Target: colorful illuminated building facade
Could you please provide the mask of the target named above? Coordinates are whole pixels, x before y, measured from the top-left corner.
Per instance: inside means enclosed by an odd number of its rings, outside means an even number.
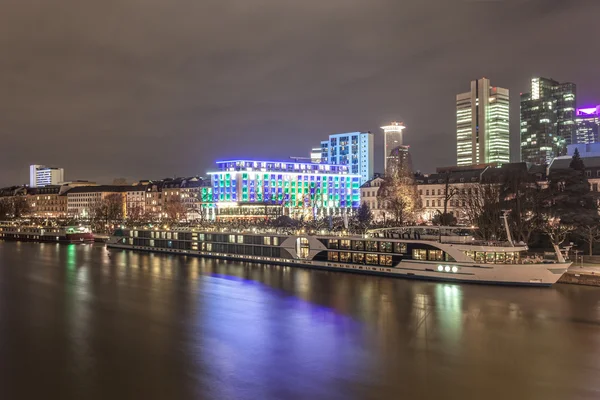
[[[588,144],[600,142],[599,134],[600,122],[600,105],[593,108],[582,108],[578,109],[576,114],[577,136],[577,143],[582,144]]]
[[[287,215],[297,218],[303,216],[341,215],[350,212],[360,206],[360,175],[350,173],[348,165],[337,165],[279,161],[230,160],[217,162],[217,171],[210,173],[213,190],[213,199],[217,207],[217,218],[256,217],[268,215]]]

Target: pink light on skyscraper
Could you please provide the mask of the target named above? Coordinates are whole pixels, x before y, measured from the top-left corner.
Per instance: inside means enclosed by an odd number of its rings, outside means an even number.
[[[597,105],[599,106],[588,108],[581,108],[577,109],[577,115],[580,116],[589,116],[596,115],[600,114],[600,105]]]

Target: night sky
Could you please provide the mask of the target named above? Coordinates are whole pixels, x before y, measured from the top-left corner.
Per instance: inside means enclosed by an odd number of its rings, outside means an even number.
[[[108,183],[121,176],[132,180],[197,175],[212,169],[216,159],[307,156],[311,148],[332,133],[369,130],[376,133],[376,170],[382,170],[380,125],[396,119],[406,122],[405,142],[410,145],[416,169],[432,173],[436,166],[455,165],[455,94],[469,90],[469,81],[485,75],[494,85],[511,89],[513,157],[518,157],[519,92],[528,91],[529,79],[536,75],[577,83],[579,106],[600,104],[599,1],[527,0],[167,0],[108,0],[92,2],[77,0],[3,0],[0,13],[0,186],[27,183],[29,163],[65,167],[65,179],[88,179]]]

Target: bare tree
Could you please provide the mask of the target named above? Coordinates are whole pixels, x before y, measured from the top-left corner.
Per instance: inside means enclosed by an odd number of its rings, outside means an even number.
[[[559,246],[562,244],[575,229],[575,225],[566,224],[561,222],[560,218],[549,216],[544,216],[544,222],[542,228],[542,232],[546,234],[549,238],[557,254],[561,254]]]
[[[29,204],[24,196],[13,196],[12,201],[12,211],[14,218],[19,218],[29,213],[31,209]]]
[[[166,201],[164,209],[167,219],[171,223],[177,223],[183,221],[181,220],[187,221],[187,209],[182,201],[180,197],[173,197]]]
[[[124,201],[123,196],[119,193],[112,193],[108,195],[103,199],[107,223],[109,225],[123,221],[123,215]]]
[[[144,222],[143,218],[145,213],[144,208],[137,204],[135,204],[130,207],[128,207],[127,214],[127,222],[130,224],[137,224],[142,223]]]
[[[0,220],[2,220],[7,219],[12,216],[13,212],[12,211],[12,203],[9,197],[2,197],[4,198],[0,198]]]
[[[579,226],[576,232],[578,236],[580,236],[584,242],[588,244],[589,248],[589,255],[592,256],[593,254],[593,244],[600,240],[600,226],[596,224],[592,224],[588,225]]]
[[[500,200],[500,189],[497,185],[489,183],[483,183],[470,192],[472,194],[460,194],[460,200],[464,206],[464,211],[470,224],[474,226],[478,227],[478,232],[482,239],[487,240],[498,239],[503,236],[504,232],[501,221],[502,211]]]
[[[448,204],[453,197],[459,193],[459,189],[450,185],[450,173],[446,173],[444,177],[445,189],[444,187],[443,207],[444,207],[442,216],[440,218],[440,223],[443,225],[449,225],[446,220],[447,219],[451,221],[455,217],[449,216],[448,211]]]

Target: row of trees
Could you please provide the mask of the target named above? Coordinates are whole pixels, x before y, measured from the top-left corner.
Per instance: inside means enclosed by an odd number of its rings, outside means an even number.
[[[28,213],[30,208],[25,198],[21,196],[13,196],[9,197],[0,197],[0,220],[3,220],[15,218],[19,218]]]
[[[125,223],[133,225],[152,224],[163,222],[172,223],[187,222],[188,210],[180,198],[175,197],[167,201],[162,212],[150,212],[140,205],[133,205],[127,208],[127,212],[125,216],[124,211],[124,204],[123,197],[119,194],[115,193],[106,196],[91,207],[89,214],[89,219],[93,229],[96,232],[102,232],[109,231],[117,224]]]
[[[466,216],[468,224],[478,228],[478,234],[485,240],[496,240],[507,239],[503,219],[507,215],[510,230],[514,240],[527,244],[542,244],[544,236],[556,247],[568,239],[584,241],[591,256],[594,243],[600,240],[600,222],[598,193],[592,190],[585,174],[584,162],[576,151],[571,160],[569,168],[551,170],[547,183],[542,184],[525,169],[508,170],[502,173],[494,174],[465,193],[452,186],[447,174],[443,202],[443,211],[433,219],[435,225],[452,225],[457,223],[455,216],[448,212],[448,203],[453,200],[461,206],[462,214]],[[399,168],[386,176],[378,192],[379,199],[398,225],[417,222],[416,216],[421,207],[413,174],[408,168]]]

